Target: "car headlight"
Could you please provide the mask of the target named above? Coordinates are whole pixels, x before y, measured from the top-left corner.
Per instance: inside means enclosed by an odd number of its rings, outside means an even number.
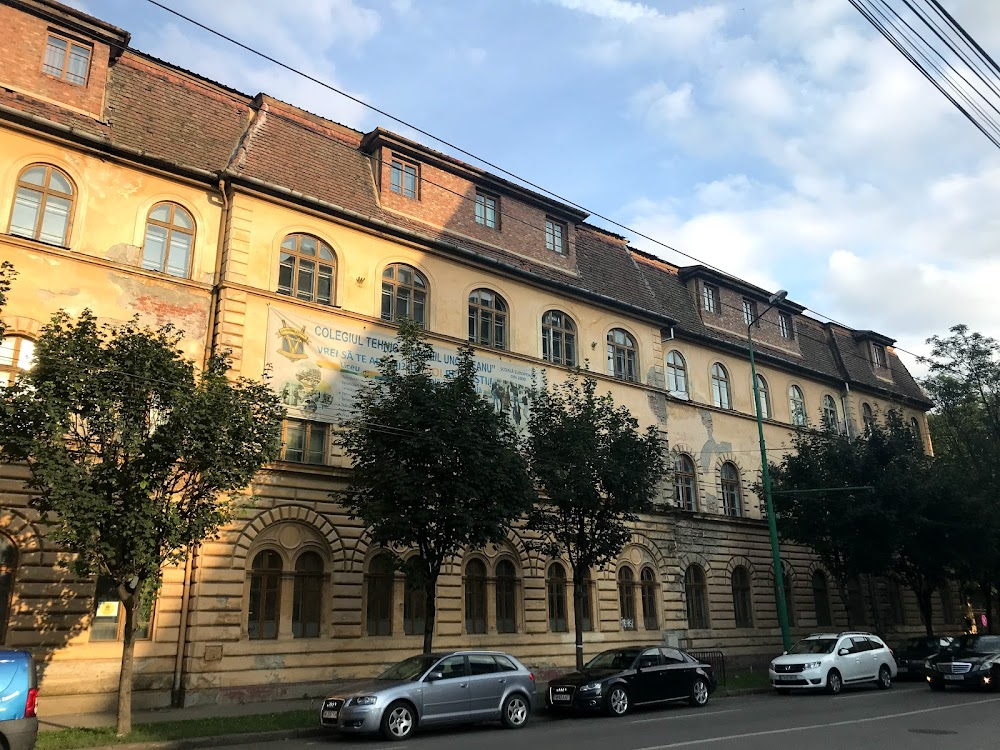
[[[584,685],[580,687],[580,692],[600,692],[601,688],[601,682],[593,682]]]
[[[812,662],[808,662],[803,665],[803,670],[806,670],[818,668],[821,666],[822,662],[818,661],[814,661]]]
[[[979,665],[978,670],[983,671],[987,671],[987,672],[991,671],[994,665],[994,660],[987,660]]]
[[[377,700],[377,696],[361,696],[353,699],[352,704],[358,706],[368,706],[376,704]]]

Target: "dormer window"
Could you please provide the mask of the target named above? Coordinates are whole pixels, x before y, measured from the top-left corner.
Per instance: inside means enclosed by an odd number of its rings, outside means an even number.
[[[782,312],[778,312],[779,327],[779,331],[782,338],[787,340],[791,340],[794,338],[792,318],[788,313]]]
[[[742,306],[744,321],[748,327],[754,323],[758,328],[760,324],[757,314],[757,305],[755,301],[745,298],[742,301]]]
[[[68,39],[49,33],[47,40],[46,53],[42,68],[43,72],[54,77],[75,85],[83,86],[87,84],[90,65],[91,51],[89,47],[73,42]]]
[[[565,223],[547,217],[545,224],[545,237],[546,249],[550,251],[565,255],[567,252],[567,228]]]
[[[495,196],[477,191],[476,197],[475,216],[476,223],[491,229],[499,229],[499,199]]]
[[[720,302],[719,291],[716,286],[709,284],[704,284],[702,290],[702,299],[703,309],[707,312],[717,314],[720,310]]]
[[[417,199],[418,195],[418,169],[416,165],[411,163],[405,162],[397,158],[393,158],[391,165],[390,187],[392,192],[399,194],[407,198],[413,199]]]
[[[873,344],[871,346],[871,351],[872,361],[875,367],[881,369],[887,369],[887,360],[885,347],[879,344]]]

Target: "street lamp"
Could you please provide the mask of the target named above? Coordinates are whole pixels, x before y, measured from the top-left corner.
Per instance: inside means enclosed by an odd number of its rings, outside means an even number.
[[[775,576],[775,592],[779,624],[781,629],[784,650],[788,651],[791,647],[787,610],[784,591],[783,573],[778,542],[775,515],[773,509],[771,483],[764,435],[760,396],[755,365],[752,335],[752,329],[762,316],[787,297],[787,291],[780,290],[770,297],[768,307],[749,322],[747,327],[750,361],[762,466],[762,475],[768,524]]]

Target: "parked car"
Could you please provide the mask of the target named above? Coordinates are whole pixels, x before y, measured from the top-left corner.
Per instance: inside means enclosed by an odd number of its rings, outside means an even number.
[[[949,649],[927,659],[924,664],[924,670],[929,687],[933,690],[945,690],[947,685],[984,688],[1000,689],[1000,635],[965,635],[957,639]]]
[[[551,711],[603,711],[618,717],[625,715],[632,706],[684,699],[697,707],[705,706],[717,686],[712,667],[677,649],[654,646],[630,646],[605,651],[595,657],[580,671],[575,671],[551,681],[546,692],[546,704]]]
[[[898,671],[898,680],[908,676],[920,679],[924,677],[924,664],[926,660],[948,648],[954,643],[955,639],[949,636],[928,637],[923,636],[908,639],[899,644],[893,649]]]
[[[347,691],[332,694],[323,701],[320,713],[321,727],[345,733],[381,733],[386,740],[406,740],[420,726],[499,721],[507,728],[515,729],[525,726],[535,706],[535,676],[510,654],[480,650],[417,655],[396,664],[371,682]]]
[[[795,644],[787,653],[772,660],[769,670],[771,684],[779,694],[787,694],[793,690],[824,690],[831,694],[839,694],[844,686],[874,682],[880,688],[888,690],[897,674],[896,663],[892,652],[882,640],[873,634],[860,632],[844,632],[811,635]]]
[[[0,746],[6,750],[32,750],[35,746],[38,729],[38,722],[36,717],[37,689],[37,680],[34,660],[29,652],[0,648]]]

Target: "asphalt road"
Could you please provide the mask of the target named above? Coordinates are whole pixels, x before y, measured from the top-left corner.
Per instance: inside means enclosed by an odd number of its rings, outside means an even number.
[[[511,750],[512,746],[551,749],[592,750],[668,750],[674,748],[725,750],[758,750],[791,747],[813,750],[852,750],[904,748],[908,750],[997,750],[1000,746],[1000,694],[952,690],[936,694],[921,683],[898,683],[889,691],[866,688],[847,691],[835,698],[824,695],[760,695],[712,700],[704,709],[694,709],[682,704],[652,709],[637,709],[621,719],[602,717],[550,719],[537,715],[528,726],[515,732],[488,725],[430,731],[416,735],[404,745],[413,750]],[[249,750],[377,750],[402,747],[376,737],[364,739],[332,737],[286,741],[244,746]]]

